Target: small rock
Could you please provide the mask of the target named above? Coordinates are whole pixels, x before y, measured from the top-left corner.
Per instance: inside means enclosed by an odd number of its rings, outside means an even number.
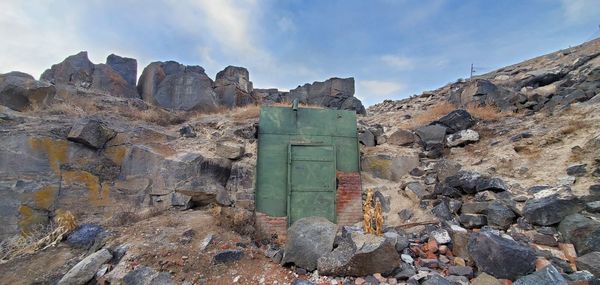
[[[509,207],[498,201],[493,201],[487,208],[486,213],[488,225],[499,228],[503,229],[507,229],[511,224],[513,224],[517,217],[513,211]]]
[[[485,226],[487,223],[487,219],[485,215],[473,214],[460,214],[459,219],[460,223],[465,227],[470,229],[473,228],[479,228]]]
[[[592,201],[594,202],[590,202],[586,203],[586,210],[591,213],[599,213],[600,211],[600,201]]]
[[[238,250],[226,250],[221,252],[220,252],[213,256],[213,263],[215,264],[232,262],[240,260],[244,257],[244,253],[242,251]]]
[[[217,142],[215,150],[216,154],[224,158],[227,158],[233,160],[237,160],[243,155],[245,150],[244,145],[234,140],[224,139]]]
[[[435,230],[431,232],[430,231],[430,236],[434,238],[438,244],[446,244],[452,241],[449,234],[447,230],[441,229],[438,230]]]
[[[211,242],[214,236],[212,233],[209,233],[202,241],[200,244],[199,250],[202,251],[204,251],[208,246]]]
[[[78,263],[72,268],[62,277],[58,283],[60,285],[74,285],[85,284],[94,277],[102,265],[112,259],[112,254],[106,249],[102,249],[88,256]]]
[[[151,268],[144,266],[139,266],[134,270],[126,274],[123,278],[123,283],[129,285],[159,285],[157,284],[166,285],[172,285],[176,284],[171,280],[170,274],[166,272],[157,272]]]
[[[473,276],[473,268],[469,266],[452,266],[448,267],[448,274],[451,275],[464,276],[468,278],[472,278]]]
[[[448,147],[452,147],[461,146],[479,141],[479,133],[473,130],[469,129],[465,130],[462,130],[456,133],[450,135],[446,137],[446,144]]]
[[[80,224],[74,231],[70,233],[65,242],[71,246],[84,249],[88,249],[96,243],[97,243],[103,239],[107,236],[107,232],[100,225],[92,224]]]
[[[573,165],[568,167],[566,170],[567,175],[571,176],[580,177],[585,176],[587,172],[587,164],[576,164],[578,165]]]
[[[401,258],[404,262],[409,264],[413,264],[414,260],[410,255],[406,254],[401,254]]]
[[[520,278],[515,281],[512,285],[566,285],[568,284],[564,277],[558,272],[558,270],[551,265],[549,265],[534,273]]]
[[[195,138],[197,135],[194,130],[191,126],[188,125],[183,127],[179,130],[179,132],[182,137],[191,138]]]
[[[443,277],[439,275],[435,274],[425,281],[420,284],[423,285],[452,285],[450,282]]]
[[[471,280],[471,284],[474,285],[503,285],[503,282],[492,276],[484,272],[483,272],[475,278]]]
[[[398,214],[403,221],[408,221],[413,215],[413,211],[410,209],[402,209]]]

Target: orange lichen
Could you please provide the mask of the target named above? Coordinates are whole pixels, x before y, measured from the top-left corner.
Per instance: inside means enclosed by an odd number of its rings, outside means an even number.
[[[127,147],[123,146],[113,146],[115,147],[110,147],[106,149],[105,154],[108,158],[116,164],[120,166],[122,166],[125,156],[127,152]]]
[[[61,164],[67,162],[68,158],[68,142],[61,140],[54,140],[50,138],[41,138],[33,137],[29,139],[29,144],[32,149],[37,151],[44,152],[47,156],[48,161],[51,168],[55,174],[60,175],[60,168]]]
[[[37,209],[51,210],[51,207],[54,203],[56,198],[56,194],[58,190],[58,187],[54,185],[47,185],[43,187],[38,191],[32,194],[34,205]]]
[[[24,205],[20,205],[19,210],[20,217],[18,223],[21,230],[21,234],[25,236],[29,235],[31,231],[33,226],[37,224],[42,224],[48,222],[48,217],[44,215],[41,215],[35,211],[31,207]]]
[[[107,183],[101,185],[98,177],[88,172],[84,171],[65,171],[63,174],[63,179],[67,185],[80,184],[84,184],[88,191],[88,196],[90,204],[94,206],[107,206],[109,203],[109,191],[110,189]]]

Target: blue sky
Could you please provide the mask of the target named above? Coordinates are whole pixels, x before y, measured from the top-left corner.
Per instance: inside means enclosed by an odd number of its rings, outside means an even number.
[[[96,63],[104,62],[107,55],[113,53],[138,59],[138,74],[151,61],[175,60],[185,64],[204,66],[211,79],[228,64],[249,68],[251,79],[258,88],[274,87],[286,90],[308,82],[321,81],[331,77],[356,77],[356,94],[367,106],[389,99],[399,99],[440,87],[459,78],[468,77],[470,64],[474,63],[480,74],[533,57],[579,44],[600,35],[600,2],[595,0],[467,1],[434,0],[410,1],[372,1],[264,0],[230,1],[224,0],[108,1],[36,1],[2,0],[0,6],[0,73],[16,70],[27,72],[37,77],[48,67],[81,50],[87,50],[92,61]]]

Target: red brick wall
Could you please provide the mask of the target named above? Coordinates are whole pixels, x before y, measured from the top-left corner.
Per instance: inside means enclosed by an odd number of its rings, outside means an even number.
[[[272,234],[277,234],[278,239],[282,244],[285,243],[287,230],[287,217],[275,217],[269,216],[263,213],[255,212],[255,222],[257,233],[260,238],[270,238]]]
[[[337,172],[338,186],[336,196],[336,212],[338,225],[349,225],[360,221],[363,219],[362,210],[362,189],[360,176],[360,172]]]

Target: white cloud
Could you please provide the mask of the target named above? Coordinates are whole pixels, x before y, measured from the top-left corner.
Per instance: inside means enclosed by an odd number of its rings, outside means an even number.
[[[394,55],[384,55],[380,57],[380,59],[383,63],[393,68],[400,70],[408,70],[413,68],[414,66],[414,61],[410,58],[402,56]]]
[[[562,0],[562,6],[564,10],[565,16],[568,21],[577,23],[586,21],[590,19],[597,19],[600,14],[600,3],[596,0]]]
[[[405,85],[401,83],[392,81],[372,80],[362,80],[358,82],[359,88],[361,89],[360,96],[365,97],[384,97],[403,90],[405,89]]]

